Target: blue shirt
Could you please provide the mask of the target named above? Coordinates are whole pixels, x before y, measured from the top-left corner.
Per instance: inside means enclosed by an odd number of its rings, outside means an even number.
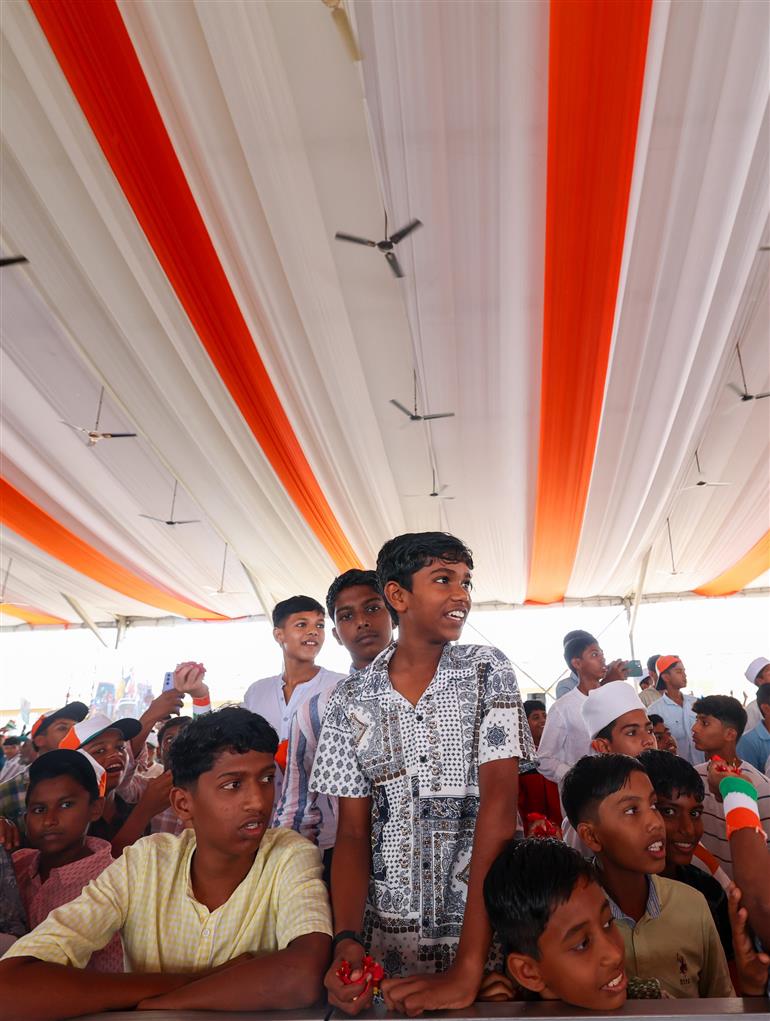
[[[572,690],[578,685],[579,679],[575,673],[571,672],[567,677],[558,682],[555,694],[555,698],[558,699]]]
[[[748,762],[763,774],[765,771],[765,765],[770,757],[770,734],[762,721],[755,728],[743,734],[737,745],[737,753],[740,758]]]
[[[687,694],[683,695],[683,706],[679,705],[670,698],[666,692],[662,697],[654,702],[652,711],[662,718],[676,740],[679,756],[686,759],[693,765],[699,765],[706,761],[704,753],[697,750],[692,740],[692,728],[696,720],[696,715],[692,707],[696,700],[695,696]]]

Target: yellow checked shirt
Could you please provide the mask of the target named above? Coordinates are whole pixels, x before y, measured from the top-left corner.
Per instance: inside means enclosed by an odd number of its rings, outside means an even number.
[[[104,947],[115,932],[121,932],[127,971],[185,973],[220,965],[243,953],[268,953],[283,949],[296,938],[314,932],[332,935],[330,909],[318,849],[294,831],[282,828],[267,830],[249,873],[227,901],[212,912],[194,898],[190,881],[190,865],[195,846],[195,832],[187,829],[180,836],[157,834],[141,839],[84,888],[80,896],[52,912],[37,928],[14,943],[4,957],[30,956],[49,962],[84,967],[94,951]]]

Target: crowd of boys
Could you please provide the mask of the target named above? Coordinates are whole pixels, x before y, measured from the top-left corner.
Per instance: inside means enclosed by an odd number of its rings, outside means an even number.
[[[618,1009],[628,997],[726,997],[767,993],[770,940],[770,660],[756,659],[745,672],[758,694],[747,709],[730,696],[692,697],[683,661],[674,655],[653,656],[637,693],[621,659],[608,664],[596,638],[584,630],[567,633],[562,644],[568,673],[550,710],[543,699],[521,700],[513,666],[495,647],[458,644],[471,604],[473,558],[463,542],[443,532],[400,535],[381,548],[375,571],[350,570],[333,581],[324,605],[300,595],[275,606],[272,631],[283,653],[283,671],[250,686],[241,705],[212,710],[203,664],[186,662],[141,718],[111,720],[76,701],[38,718],[20,759],[21,741],[10,741],[0,789],[0,1018],[53,1019],[119,1009],[277,1010],[319,1004],[355,1016],[378,1000],[404,1015],[466,1007],[477,1000],[553,999],[602,1013]],[[327,625],[352,660],[348,674],[336,674],[317,665]],[[192,699],[192,714],[180,717],[185,696]]]

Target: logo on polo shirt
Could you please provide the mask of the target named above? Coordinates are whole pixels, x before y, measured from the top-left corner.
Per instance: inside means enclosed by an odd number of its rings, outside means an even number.
[[[678,963],[680,975],[680,985],[683,986],[691,985],[692,981],[689,975],[689,970],[687,961],[681,953],[677,953],[676,958]]]

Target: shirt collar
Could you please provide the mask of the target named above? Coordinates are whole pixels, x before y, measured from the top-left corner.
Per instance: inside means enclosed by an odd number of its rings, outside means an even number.
[[[647,875],[648,892],[645,913],[650,919],[655,919],[659,917],[661,912],[661,905],[655,882],[653,877]],[[620,907],[613,900],[608,893],[607,895],[608,901],[613,918],[617,921],[625,921],[633,928],[639,923],[624,913]]]

